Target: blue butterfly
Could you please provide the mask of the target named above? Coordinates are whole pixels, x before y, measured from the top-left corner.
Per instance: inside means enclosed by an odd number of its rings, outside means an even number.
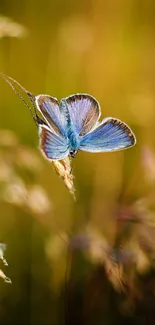
[[[13,90],[30,110],[33,118],[39,130],[40,143],[40,147],[43,153],[48,159],[55,160],[60,160],[68,156],[75,157],[78,151],[79,150],[91,152],[107,152],[125,149],[136,144],[136,138],[131,129],[123,122],[118,119],[110,117],[103,119],[103,121],[99,121],[101,113],[99,104],[95,98],[87,94],[77,94],[61,99],[60,104],[59,104],[57,99],[48,95],[41,95],[35,96],[18,83],[16,80],[2,73],[0,74]],[[19,87],[24,93],[26,93],[33,105],[34,113],[31,108],[16,88],[15,85]],[[36,107],[42,115],[43,119],[39,117],[36,111]]]
[[[76,94],[62,99],[58,104],[58,100],[48,95],[41,95],[35,96],[35,104],[38,110],[41,114],[44,120],[38,118],[39,129],[40,147],[43,153],[48,159],[55,160],[60,160],[69,155],[74,158],[79,150],[90,152],[109,152],[124,149],[135,145],[136,139],[131,129],[123,122],[118,119],[110,117],[104,119],[100,122],[99,120],[101,113],[99,104],[95,98],[87,94]]]

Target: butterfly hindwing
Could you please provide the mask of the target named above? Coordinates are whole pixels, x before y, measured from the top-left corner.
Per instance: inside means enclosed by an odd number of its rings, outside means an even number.
[[[87,134],[83,137],[81,137],[80,150],[91,152],[103,152],[114,151],[124,149],[134,145],[136,142],[135,136],[134,135],[130,128],[123,122],[117,119],[113,118],[107,118],[102,121],[102,123],[91,132]]]
[[[100,107],[98,102],[92,96],[85,94],[75,94],[77,95],[72,95],[64,99],[67,105],[69,116],[71,123],[73,126],[77,134],[81,136],[83,136],[88,132],[93,129],[97,122],[100,116]]]
[[[67,143],[67,139],[63,137],[59,136],[52,132],[52,131],[48,126],[44,125],[40,125],[39,128],[40,144],[40,148],[45,156],[49,159],[54,160],[60,160],[64,158],[68,155],[69,151]]]

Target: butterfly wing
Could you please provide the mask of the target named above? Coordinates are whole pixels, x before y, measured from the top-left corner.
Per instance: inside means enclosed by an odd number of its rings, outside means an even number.
[[[123,122],[117,119],[113,118],[108,118],[103,120],[101,124],[94,130],[83,137],[81,138],[80,149],[85,151],[92,152],[106,152],[120,150],[127,148],[134,145],[136,143],[136,139],[133,133],[129,127]]]
[[[85,94],[75,94],[77,95],[72,95],[66,98],[61,100],[60,106],[63,101],[65,101],[67,105],[67,109],[68,111],[71,124],[74,128],[77,134],[83,136],[91,130],[93,129],[97,122],[100,116],[100,107],[98,102],[92,96]]]
[[[42,152],[48,159],[55,160],[60,160],[64,158],[68,155],[69,151],[66,138],[60,136],[53,132],[52,131],[48,126],[41,124],[43,125],[39,125],[40,146],[40,148]]]
[[[48,95],[37,95],[35,99],[37,108],[41,113],[43,117],[53,132],[59,135],[64,136],[66,133],[66,122],[64,114],[61,112],[57,99]]]

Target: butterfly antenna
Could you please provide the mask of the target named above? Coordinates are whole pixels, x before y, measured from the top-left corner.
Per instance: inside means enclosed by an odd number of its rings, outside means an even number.
[[[30,111],[34,121],[36,122],[34,123],[38,126],[40,120],[42,121],[38,116],[36,111],[35,100],[35,96],[21,85],[21,84],[14,79],[2,73],[0,73],[0,74],[5,81],[7,82],[14,92],[15,92],[25,105]],[[34,109],[35,115],[34,114],[31,107],[21,95],[18,91],[13,85],[12,82],[16,84],[19,88],[21,88],[23,92],[25,92],[28,96],[32,104]]]

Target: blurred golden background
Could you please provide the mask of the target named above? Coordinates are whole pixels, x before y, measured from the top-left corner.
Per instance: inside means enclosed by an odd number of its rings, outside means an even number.
[[[55,172],[51,163],[44,159],[38,149],[38,136],[36,127],[28,110],[2,79],[0,81],[0,174],[0,242],[7,245],[5,256],[9,266],[1,265],[1,269],[11,280],[13,284],[7,284],[0,278],[0,324],[31,324],[35,325],[80,324],[90,325],[111,324],[152,324],[155,310],[155,273],[154,269],[155,253],[155,134],[154,130],[155,112],[155,2],[151,0],[146,1],[132,0],[121,1],[93,0],[65,1],[59,0],[33,1],[1,0],[0,7],[0,71],[14,78],[35,95],[45,93],[60,99],[75,93],[89,93],[100,102],[103,117],[114,116],[126,122],[133,130],[137,138],[137,145],[129,150],[112,153],[92,154],[80,151],[72,163],[76,198],[76,202]]]

